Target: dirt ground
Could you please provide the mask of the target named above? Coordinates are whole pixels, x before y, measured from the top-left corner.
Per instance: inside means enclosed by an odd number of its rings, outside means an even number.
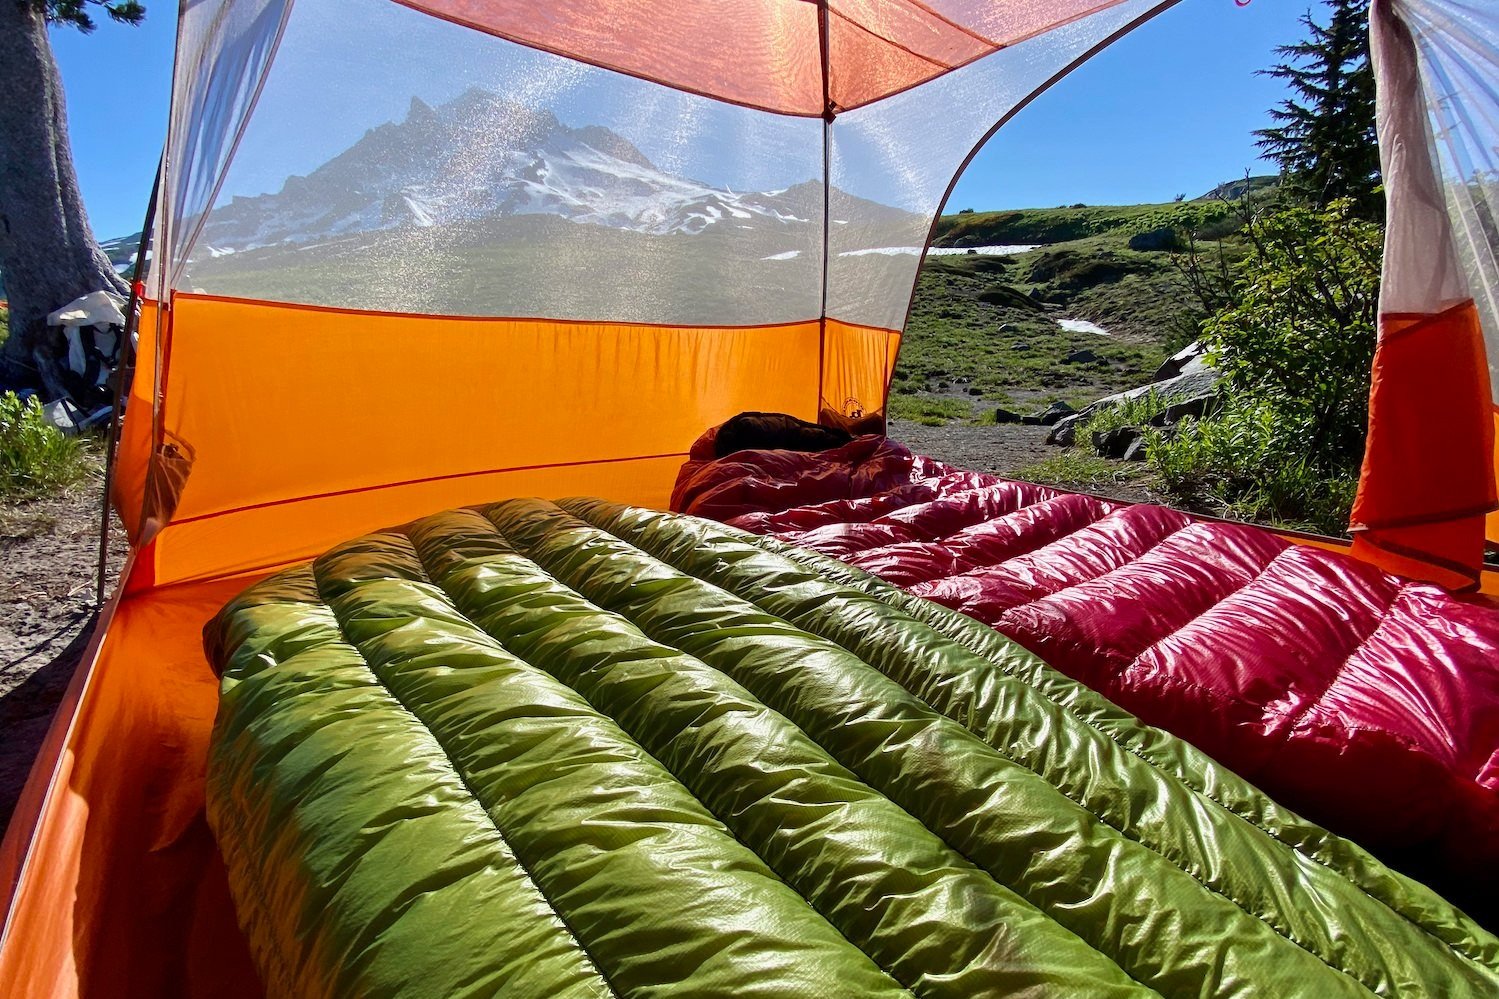
[[[956,423],[939,426],[927,426],[915,422],[891,420],[888,435],[914,451],[962,468],[1014,478],[1029,466],[1057,455],[1063,450],[1045,443],[1049,427],[1016,425],[978,426]],[[1172,502],[1151,489],[1146,482],[1118,482],[1105,484],[1061,484],[1066,487],[1128,502],[1168,503]]]
[[[102,484],[94,480],[62,496],[20,504],[0,505],[0,830],[5,828],[38,747],[87,643],[96,614],[95,586]],[[113,586],[124,560],[126,542],[117,520],[112,526],[109,586]]]

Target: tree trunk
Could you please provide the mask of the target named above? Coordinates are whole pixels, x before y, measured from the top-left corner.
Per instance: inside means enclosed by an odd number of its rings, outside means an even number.
[[[7,92],[0,104],[0,266],[10,309],[10,337],[0,350],[0,385],[41,388],[50,399],[64,393],[59,376],[67,349],[60,329],[46,327],[46,314],[91,291],[106,290],[124,294],[129,286],[115,272],[91,233],[79,189],[69,143],[63,87],[50,47],[45,19],[27,0],[0,0],[0,66],[5,67]]]

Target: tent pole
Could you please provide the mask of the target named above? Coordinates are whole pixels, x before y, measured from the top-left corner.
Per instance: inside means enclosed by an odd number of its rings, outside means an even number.
[[[155,221],[161,178],[161,166],[159,162],[150,197],[136,256],[117,366],[111,413],[106,436],[106,447],[96,583],[96,606],[103,606],[107,581],[107,568],[113,473],[125,394],[127,373],[133,371],[135,360],[132,337],[137,331],[144,292],[143,279],[146,258]]]
[[[821,292],[819,322],[819,356],[815,421],[821,422],[825,373],[825,351],[828,307],[829,264],[830,260],[831,130],[835,115],[830,94],[830,53],[828,0],[819,0],[819,41],[821,65],[823,105],[822,166],[823,198],[821,273]]]
[[[1088,61],[1119,40],[1181,2],[1183,0],[1164,0],[1098,42],[1041,84],[1011,108],[990,128],[976,142],[954,172],[933,213],[926,237],[919,254],[905,313],[900,327],[901,339],[897,345],[895,363],[891,371],[898,369],[901,351],[905,343],[905,330],[909,324],[914,305],[914,298],[928,250],[934,241],[945,208],[958,182],[973,160],[995,134],[1035,100]],[[887,379],[882,405],[882,410],[888,412],[891,380]]]

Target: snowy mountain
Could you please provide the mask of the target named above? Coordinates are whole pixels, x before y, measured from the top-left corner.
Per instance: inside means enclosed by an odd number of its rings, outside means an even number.
[[[200,259],[267,247],[309,243],[361,233],[477,222],[501,216],[543,215],[651,235],[696,234],[714,228],[801,229],[821,220],[821,188],[812,181],[774,192],[741,193],[663,172],[625,138],[602,126],[568,127],[546,110],[525,109],[487,91],[472,89],[436,109],[413,97],[406,119],[373,128],[347,150],[306,176],[290,177],[278,193],[236,198],[212,211],[194,253]]]

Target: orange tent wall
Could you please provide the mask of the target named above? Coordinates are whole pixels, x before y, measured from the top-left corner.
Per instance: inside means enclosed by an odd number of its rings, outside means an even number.
[[[160,400],[155,437],[156,468],[143,468],[154,433],[146,428],[154,366],[145,337],[121,455],[117,500],[127,513],[142,509],[167,527],[142,554],[141,582],[162,585],[278,566],[309,557],[346,536],[413,518],[433,510],[506,496],[588,494],[662,508],[690,443],[706,428],[743,410],[780,411],[815,420],[821,399],[840,412],[881,413],[900,334],[827,320],[768,326],[709,328],[501,319],[474,319],[346,311],[181,294],[175,296],[161,332]],[[163,447],[183,457],[188,473],[173,501],[158,499],[169,465]],[[147,541],[140,516],[129,516],[133,538]]]
[[[815,419],[820,400],[846,416],[849,402],[867,415],[882,412],[900,334],[832,321],[721,329],[394,315],[177,295],[166,310],[148,304],[141,322],[139,359],[117,463],[115,498],[138,549],[53,725],[0,850],[0,884],[8,914],[0,944],[0,978],[7,996],[255,996],[262,993],[233,916],[220,860],[202,815],[204,762],[219,689],[201,647],[201,628],[231,596],[279,565],[306,559],[341,539],[447,507],[511,496],[591,494],[663,508],[689,445],[705,428],[745,409],[775,410]],[[167,445],[192,459],[186,479],[167,503],[162,455]]]

